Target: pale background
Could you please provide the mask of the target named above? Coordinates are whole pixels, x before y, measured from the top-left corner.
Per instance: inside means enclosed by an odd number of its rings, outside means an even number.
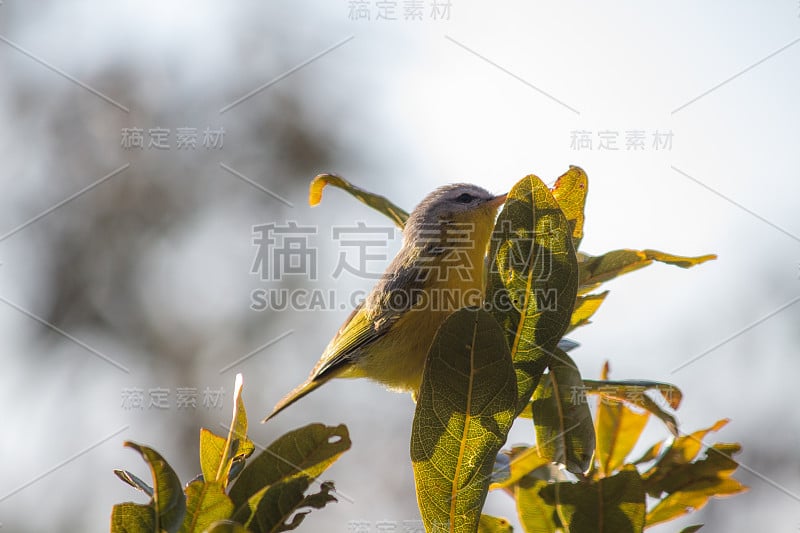
[[[264,445],[288,429],[314,421],[348,424],[354,445],[327,474],[346,499],[308,517],[305,531],[348,531],[356,520],[375,532],[380,524],[418,520],[408,448],[413,403],[366,381],[330,383],[264,427],[255,423],[288,390],[304,378],[348,310],[252,312],[249,293],[258,287],[334,289],[341,298],[370,288],[372,280],[332,275],[342,248],[331,240],[331,228],[364,222],[386,228],[387,221],[338,191],[328,191],[320,208],[307,207],[306,186],[313,174],[332,170],[411,209],[431,188],[454,181],[474,182],[499,193],[532,171],[549,182],[575,163],[591,176],[584,251],[598,253],[621,247],[654,248],[685,254],[718,253],[719,260],[687,271],[658,264],[608,285],[613,291],[591,325],[571,335],[583,345],[573,353],[585,376],[596,377],[605,358],[612,361],[612,377],[672,381],[686,393],[679,418],[685,430],[699,429],[727,416],[732,422],[712,439],[743,442],[741,479],[752,490],[734,499],[713,501],[702,512],[651,531],[669,532],[704,521],[704,531],[798,531],[800,524],[800,415],[796,409],[800,304],[800,223],[797,212],[800,155],[800,6],[796,1],[730,2],[452,2],[448,20],[431,20],[431,2],[423,2],[423,21],[404,20],[404,1],[395,2],[397,21],[376,20],[379,2],[368,2],[372,19],[353,21],[349,2],[116,2],[1,2],[0,6],[0,176],[4,193],[0,202],[0,455],[0,519],[3,531],[105,531],[113,503],[143,498],[113,476],[112,468],[126,468],[146,477],[146,465],[121,443],[128,438],[162,451],[185,482],[197,474],[197,431],[227,422],[235,372],[243,372],[253,440]],[[291,221],[317,228],[318,278],[262,282],[253,273],[252,225]],[[174,135],[182,127],[226,129],[222,149],[177,150]],[[122,128],[170,128],[170,150],[121,147]],[[223,409],[176,407],[177,387],[224,389]],[[125,389],[170,389],[168,410],[123,408]],[[516,520],[512,500],[504,494],[491,494],[484,511]],[[619,151],[598,150],[598,131],[617,131]],[[645,150],[625,150],[625,135],[633,129],[646,132]],[[592,131],[593,150],[571,148],[571,131]],[[673,132],[671,150],[653,149],[653,132]],[[395,238],[371,268],[379,273],[400,245]],[[532,428],[519,423],[509,441],[532,442]],[[667,435],[655,421],[644,436],[647,444]],[[275,82],[222,114],[222,108],[270,82]],[[219,371],[278,337],[276,342],[224,372]],[[700,360],[673,374],[673,368],[711,348]]]

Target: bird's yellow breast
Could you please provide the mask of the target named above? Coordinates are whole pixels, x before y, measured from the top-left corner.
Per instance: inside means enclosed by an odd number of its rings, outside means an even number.
[[[347,377],[367,377],[382,383],[392,390],[418,392],[427,354],[436,332],[441,324],[451,314],[462,307],[480,305],[483,291],[483,269],[487,237],[475,234],[472,246],[448,250],[424,266],[431,271],[425,286],[417,295],[414,306],[400,317],[387,334],[370,346],[347,373]]]

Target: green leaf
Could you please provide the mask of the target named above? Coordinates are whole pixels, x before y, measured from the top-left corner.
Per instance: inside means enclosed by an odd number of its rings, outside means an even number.
[[[314,479],[339,458],[342,453],[350,448],[351,443],[347,429],[344,425],[331,427],[320,424],[311,424],[283,435],[247,464],[230,491],[230,496],[237,509],[256,493],[265,487],[286,478],[306,476]]]
[[[572,230],[574,248],[577,250],[583,237],[584,215],[585,202],[588,191],[588,178],[585,172],[579,167],[571,165],[569,170],[557,179],[552,190],[553,195],[567,219]]]
[[[541,497],[549,505],[556,505],[558,515],[566,531],[570,533],[642,533],[645,521],[645,495],[639,475],[634,467],[629,466],[613,476],[594,481],[584,481],[576,483],[562,482],[549,485],[541,490]]]
[[[251,496],[248,501],[239,508],[233,518],[244,525],[254,533],[263,533],[284,531],[296,529],[311,510],[322,508],[329,503],[337,501],[335,497],[330,494],[334,489],[332,482],[324,482],[320,484],[320,492],[308,495],[304,494],[313,480],[307,476],[301,476],[284,479],[268,486]]]
[[[493,490],[510,487],[516,483],[526,475],[544,465],[550,462],[548,458],[540,456],[536,447],[515,447],[507,453],[509,460],[506,475],[493,477],[489,490]]]
[[[490,256],[491,260],[487,286],[487,304],[492,314],[505,331],[517,377],[517,414],[525,408],[562,336],[568,328],[576,298],[578,269],[570,225],[556,200],[545,184],[536,175],[529,175],[521,180],[513,187],[499,216],[491,239]]]
[[[526,533],[555,533],[561,524],[555,505],[546,503],[541,496],[541,491],[549,485],[547,481],[530,477],[524,477],[518,484],[514,485],[514,496],[517,506],[518,517],[523,528]]]
[[[155,511],[151,505],[143,505],[129,502],[118,504],[113,506],[111,518],[111,524],[110,529],[111,533],[138,533],[156,531],[156,526]]]
[[[180,532],[185,533],[199,533],[209,528],[214,522],[229,518],[234,510],[233,503],[225,493],[224,486],[221,482],[212,481],[208,482],[198,481],[193,481],[186,488],[186,514]]]
[[[711,427],[696,431],[691,434],[682,436],[673,440],[671,444],[654,465],[642,475],[647,492],[655,497],[659,497],[665,490],[664,483],[672,474],[675,470],[688,464],[697,457],[704,446],[702,441],[709,433],[718,431],[728,423],[727,418],[718,421]]]
[[[649,462],[655,459],[660,455],[664,442],[658,442],[653,445],[638,459],[632,462],[632,464],[637,465]]]
[[[513,533],[513,528],[507,519],[486,515],[481,515],[479,521],[477,533]]]
[[[600,474],[604,477],[609,476],[621,466],[637,442],[649,418],[649,412],[638,413],[633,411],[622,402],[601,398],[599,402],[596,417],[596,429],[597,443],[596,452]]]
[[[368,192],[353,185],[339,176],[332,174],[320,174],[313,179],[310,185],[309,194],[309,204],[314,207],[320,203],[322,196],[322,192],[326,185],[331,185],[344,190],[362,202],[388,217],[399,227],[402,229],[409,216],[407,212],[394,204],[385,197]]]
[[[649,265],[654,261],[678,266],[682,268],[688,268],[718,257],[712,254],[694,257],[686,257],[669,254],[654,250],[640,250],[622,249],[609,252],[600,256],[590,256],[582,253],[582,260],[579,264],[579,275],[580,295],[596,287],[601,283],[612,279],[618,276]]]
[[[567,332],[571,331],[577,328],[591,323],[590,319],[599,308],[608,294],[608,290],[598,294],[591,294],[577,297],[575,306],[570,319],[570,324]]]
[[[742,447],[738,444],[717,443],[707,449],[704,458],[693,463],[681,464],[670,463],[666,473],[655,480],[655,475],[646,480],[646,489],[653,495],[667,493],[666,497],[648,513],[646,522],[650,525],[673,519],[703,507],[711,497],[731,495],[746,491],[747,487],[731,477],[738,465],[731,455],[739,452]]]
[[[588,392],[600,394],[608,398],[627,402],[642,407],[646,407],[642,404],[641,397],[645,391],[653,390],[659,393],[672,409],[678,409],[682,400],[682,392],[677,386],[663,382],[644,380],[587,380],[582,381]]]
[[[220,520],[211,524],[203,533],[250,533],[249,530],[240,524],[231,520]]]
[[[255,448],[251,440],[247,438],[247,418],[242,396],[243,381],[241,374],[237,374],[235,380],[233,413],[228,435],[221,452],[219,448],[221,438],[201,429],[200,454],[201,467],[206,481],[218,481],[227,486],[230,472],[234,459],[238,457],[249,457],[253,452]]]
[[[186,502],[178,476],[163,457],[151,448],[131,442],[125,442],[124,445],[133,449],[140,453],[150,468],[153,479],[153,496],[150,504],[154,510],[154,526],[156,531],[165,530],[169,533],[176,533],[181,525],[186,509]]]
[[[227,439],[217,435],[205,428],[201,428],[200,435],[199,446],[201,470],[203,475],[204,480],[212,481],[216,481],[217,475],[226,452]]]
[[[643,408],[658,417],[667,427],[673,435],[678,436],[678,424],[674,416],[666,412],[654,401],[643,392],[649,390],[654,390],[660,393],[663,399],[674,409],[678,408],[682,399],[682,392],[674,385],[660,382],[641,380],[621,380],[617,381],[607,380],[584,380],[584,386],[588,394],[599,394],[601,399],[625,402]]]
[[[587,403],[581,394],[582,384],[580,373],[571,358],[565,353],[557,349],[556,356],[550,361],[550,370],[544,377],[533,395],[532,410],[536,433],[536,443],[539,454],[551,461],[564,464],[571,473],[583,473],[589,469],[595,446],[595,434],[590,411]]]
[[[695,525],[689,526],[683,529],[680,533],[694,533],[699,530],[703,527],[703,524],[698,524],[700,525]]]
[[[471,533],[476,530],[488,489],[495,456],[505,440],[514,418],[516,399],[515,374],[503,331],[492,316],[482,309],[464,308],[452,314],[440,327],[429,350],[412,428],[411,451],[419,508],[427,530]]]
[[[123,481],[135,488],[144,492],[149,496],[153,497],[153,489],[145,482],[130,472],[123,470],[115,469],[114,471],[115,475]]]

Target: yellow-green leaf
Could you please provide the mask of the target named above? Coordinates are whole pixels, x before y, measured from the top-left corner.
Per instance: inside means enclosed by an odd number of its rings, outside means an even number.
[[[234,520],[242,524],[254,533],[273,533],[296,529],[312,509],[321,509],[331,502],[337,502],[336,498],[330,493],[334,491],[334,485],[330,482],[321,482],[319,493],[305,494],[312,481],[307,475],[283,479],[262,489],[248,499],[234,514]]]
[[[598,408],[596,416],[596,431],[597,441],[596,452],[600,474],[604,477],[609,476],[621,466],[637,442],[649,418],[649,412],[637,413],[628,408],[624,403],[601,397],[598,403]]]
[[[682,391],[676,386],[669,383],[646,380],[584,380],[584,386],[588,388],[586,392],[599,394],[609,398],[627,402],[641,407],[645,407],[641,399],[645,391],[653,390],[659,393],[672,409],[678,409],[682,400]]]
[[[509,487],[517,482],[529,473],[550,462],[548,458],[540,456],[536,447],[516,447],[505,453],[508,457],[507,471],[501,476],[493,477],[493,481],[490,486],[490,490],[494,490]]]
[[[664,484],[676,470],[688,464],[697,457],[704,445],[702,441],[709,433],[718,431],[727,424],[728,419],[723,419],[716,422],[713,426],[676,438],[658,460],[650,469],[641,475],[647,492],[656,498],[664,492]]]
[[[265,487],[284,479],[304,476],[314,479],[340,457],[351,445],[347,428],[343,425],[332,427],[321,424],[311,424],[284,434],[248,463],[232,487],[229,494],[237,509],[256,493]]]
[[[712,497],[723,497],[737,494],[746,491],[747,487],[740,484],[737,480],[730,478],[701,480],[683,490],[670,494],[656,505],[646,516],[647,527],[660,523],[675,519],[704,507]]]
[[[216,521],[229,518],[234,510],[233,503],[225,493],[224,486],[221,482],[209,481],[211,482],[193,481],[186,488],[186,514],[180,532],[185,533],[202,533]]]
[[[654,261],[666,263],[684,268],[688,268],[718,257],[712,254],[694,257],[679,256],[649,249],[641,250],[622,249],[609,252],[600,256],[590,256],[583,253],[579,265],[580,272],[579,276],[580,294],[583,294],[595,288],[601,283],[612,279],[618,276],[649,265]]]
[[[428,354],[412,427],[411,454],[420,512],[427,531],[473,533],[477,529],[481,511],[488,489],[495,457],[505,440],[514,418],[516,399],[515,374],[503,331],[492,316],[482,309],[464,308],[451,315],[438,330]]]
[[[486,297],[488,307],[506,333],[517,377],[517,413],[521,412],[528,403],[559,341],[569,326],[577,291],[577,262],[570,226],[558,203],[546,185],[536,175],[529,175],[518,182],[509,193],[504,207],[499,216],[491,239],[489,272]]]
[[[151,487],[145,482],[130,472],[125,470],[114,469],[114,474],[123,481],[135,488],[144,492],[149,496],[153,497],[153,488]]]
[[[590,319],[599,308],[608,294],[608,290],[597,294],[591,294],[577,297],[575,306],[570,319],[570,324],[567,332],[571,331],[581,326],[587,325],[591,323]]]
[[[111,533],[138,533],[156,531],[156,525],[155,512],[152,505],[143,505],[130,502],[113,505],[110,529]]]
[[[362,202],[388,217],[399,227],[403,228],[409,216],[407,212],[394,204],[385,197],[368,192],[353,185],[339,176],[332,174],[320,174],[313,179],[310,185],[309,192],[309,204],[314,207],[320,203],[322,196],[322,192],[326,185],[331,185],[344,190]]]
[[[241,374],[237,374],[235,381],[233,411],[232,418],[227,438],[223,439],[206,429],[201,429],[200,440],[200,460],[202,473],[205,481],[217,481],[222,483],[226,488],[231,476],[231,469],[235,459],[243,459],[250,456],[255,448],[253,443],[247,436],[247,418],[242,396],[243,381]]]
[[[739,452],[742,447],[738,444],[719,443],[707,448],[704,458],[691,463],[681,463],[676,460],[662,464],[659,468],[660,460],[654,467],[657,475],[651,475],[644,481],[647,492],[656,497],[666,492],[666,497],[647,514],[647,524],[651,525],[673,519],[703,507],[711,497],[733,495],[748,489],[731,476],[738,466],[732,455]],[[677,454],[671,458],[685,460],[686,455]]]
[[[245,527],[238,523],[231,520],[220,520],[211,524],[203,533],[251,533]]]
[[[569,472],[582,473],[589,469],[595,446],[595,434],[590,411],[585,397],[580,394],[583,389],[580,373],[572,359],[563,351],[557,349],[550,363],[550,370],[544,377],[534,393],[532,403],[532,411],[536,434],[536,445],[539,455],[553,462],[564,464]]]
[[[577,250],[583,237],[584,215],[585,202],[588,191],[588,178],[585,172],[579,167],[571,165],[569,170],[557,179],[552,190],[553,195],[569,222],[572,232],[574,247]]]
[[[513,528],[507,519],[486,515],[481,515],[478,527],[477,533],[513,533]]]
[[[156,531],[164,530],[170,533],[176,533],[181,526],[186,509],[186,501],[179,478],[172,468],[160,454],[151,448],[131,442],[125,442],[124,445],[137,451],[147,463],[151,471],[153,482],[153,493],[150,505],[154,511],[154,526]]]
[[[205,428],[201,428],[199,442],[200,464],[204,480],[215,481],[217,474],[226,452],[227,439],[217,435]]]
[[[541,495],[547,504],[556,506],[559,517],[566,531],[570,533],[642,533],[645,521],[645,495],[639,475],[634,467],[629,466],[613,476],[594,481],[584,481],[576,483],[562,482],[550,485],[541,489]]]
[[[526,533],[555,533],[561,525],[554,502],[549,503],[545,502],[541,495],[541,490],[549,486],[547,481],[527,476],[513,487],[515,500],[517,505],[518,517],[523,528]]]
[[[644,393],[648,390],[654,390],[660,393],[663,399],[674,409],[678,408],[682,399],[682,392],[674,385],[660,382],[644,380],[584,380],[584,386],[587,394],[597,394],[606,399],[625,402],[642,408],[653,414],[661,420],[673,435],[678,436],[678,426],[676,418],[662,409],[658,404]]]

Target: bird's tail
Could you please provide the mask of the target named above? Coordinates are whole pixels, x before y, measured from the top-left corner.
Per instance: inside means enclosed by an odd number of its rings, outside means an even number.
[[[271,413],[267,417],[262,420],[262,424],[266,422],[283,410],[298,400],[311,392],[329,380],[331,376],[313,379],[310,378],[305,382],[294,389],[278,402]]]

